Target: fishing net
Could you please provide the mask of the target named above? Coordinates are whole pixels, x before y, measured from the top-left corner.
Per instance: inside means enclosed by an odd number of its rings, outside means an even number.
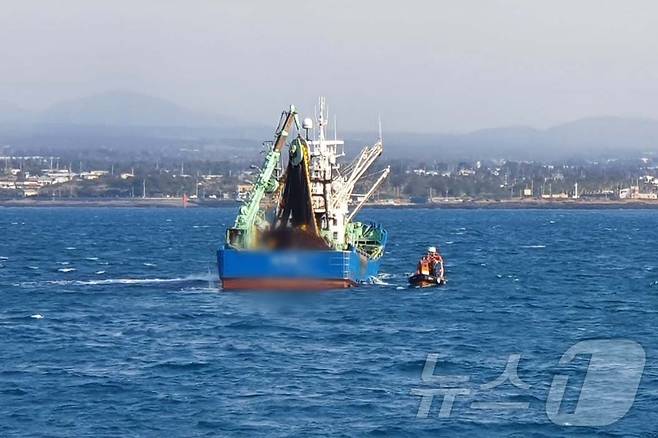
[[[269,239],[272,245],[279,248],[306,248],[313,249],[326,248],[327,244],[319,235],[312,205],[309,172],[309,152],[305,141],[299,137],[291,142],[289,160],[283,180],[283,189],[280,199],[275,229],[269,234]]]
[[[315,220],[311,200],[310,183],[308,171],[308,150],[303,141],[297,138],[290,144],[290,155],[284,179],[284,187],[280,202],[278,219],[279,227],[285,227],[290,226],[294,228],[302,228],[311,230],[315,229]]]

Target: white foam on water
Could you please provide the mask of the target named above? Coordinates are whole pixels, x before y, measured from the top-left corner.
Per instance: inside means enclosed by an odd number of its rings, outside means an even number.
[[[118,278],[82,280],[61,280],[47,281],[46,284],[83,286],[92,285],[114,285],[112,284],[127,285],[156,284],[161,283],[178,283],[200,281],[217,281],[219,280],[218,276],[214,276],[207,274],[202,274],[200,275],[192,275],[183,277],[169,278]]]
[[[78,248],[74,247],[67,247],[64,249],[69,250],[75,250]]]
[[[37,266],[27,266],[28,269],[34,270],[38,270],[40,268]]]
[[[95,274],[100,275],[105,273],[107,271],[102,270],[98,270],[100,271],[96,271]]]
[[[149,267],[153,267],[158,266],[154,263],[145,262],[144,264],[143,262],[143,265]]]
[[[97,257],[86,257],[85,260],[92,261],[96,261],[100,259]]]
[[[76,280],[62,280],[36,281],[16,283],[15,286],[24,287],[30,287],[47,285],[68,286],[85,286],[108,285],[135,285],[158,284],[170,284],[192,282],[205,282],[208,284],[217,284],[219,280],[218,274],[205,273],[190,275],[182,277],[168,278],[116,278],[98,279]],[[106,271],[98,271],[97,274],[103,273]],[[73,270],[73,268],[63,268]],[[208,288],[213,290],[213,287]]]
[[[546,248],[546,245],[524,245],[526,246],[521,246],[521,248],[530,249],[537,249]]]
[[[181,292],[190,292],[195,293],[202,292],[200,293],[211,292],[219,292],[222,290],[218,287],[188,287],[186,288],[182,288],[178,291]]]
[[[376,277],[369,277],[367,281],[367,283],[375,285],[386,286],[390,285],[390,283],[384,282],[382,278]]]
[[[60,268],[56,270],[59,272],[67,273],[69,272],[73,272],[77,270],[74,268]]]
[[[57,262],[57,264],[64,265],[68,265],[71,263],[67,261],[63,261],[65,262]]]
[[[31,318],[38,319],[42,319],[45,317],[41,314],[34,314],[30,316]]]
[[[0,260],[9,260],[9,257],[4,256],[0,256]]]

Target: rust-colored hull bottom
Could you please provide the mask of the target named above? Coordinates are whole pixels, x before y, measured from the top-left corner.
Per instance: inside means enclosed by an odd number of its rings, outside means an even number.
[[[260,292],[273,291],[294,291],[298,292],[315,291],[335,289],[343,289],[355,286],[356,283],[348,279],[259,279],[227,278],[222,280],[222,289],[227,290],[256,291]]]

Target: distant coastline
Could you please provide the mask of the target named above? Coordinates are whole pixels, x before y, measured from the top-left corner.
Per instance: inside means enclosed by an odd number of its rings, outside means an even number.
[[[564,200],[513,199],[509,200],[453,200],[444,202],[424,203],[404,203],[378,202],[366,204],[368,208],[435,209],[658,209],[658,200],[593,200],[571,199]],[[133,208],[202,208],[237,207],[241,203],[233,200],[212,200],[202,201],[190,200],[184,206],[181,198],[83,198],[49,199],[22,198],[16,199],[0,200],[0,207],[90,207]]]
[[[208,207],[217,207],[236,206],[240,204],[237,201],[229,200],[212,200],[200,202],[192,201],[187,201],[184,206],[182,198],[73,198],[51,199],[29,198],[24,198],[20,199],[0,200],[0,207],[115,207],[119,208],[136,207],[152,208],[156,207],[161,208]]]

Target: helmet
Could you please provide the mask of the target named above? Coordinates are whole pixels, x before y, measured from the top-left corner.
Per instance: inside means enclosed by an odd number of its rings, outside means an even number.
[[[429,246],[427,250],[428,252],[429,253],[436,253],[437,251],[436,252],[436,247],[432,246],[430,246],[430,248]]]

